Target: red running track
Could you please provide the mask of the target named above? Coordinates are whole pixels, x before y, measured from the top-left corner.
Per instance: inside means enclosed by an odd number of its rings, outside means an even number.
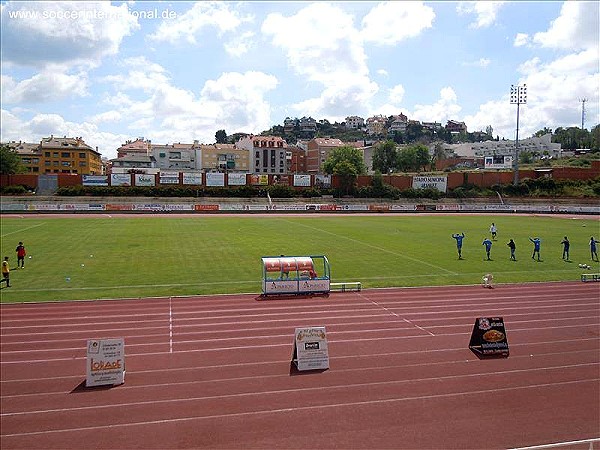
[[[600,448],[600,283],[542,283],[518,285],[501,285],[490,291],[479,286],[365,290],[361,292],[334,293],[327,297],[258,300],[252,295],[1,305],[1,448],[403,448],[508,448],[568,443],[567,448]],[[86,339],[124,337],[127,371],[125,384],[107,389],[78,388],[85,378]],[[330,370],[296,375],[290,373],[294,328],[304,326],[327,326]],[[479,360],[467,348],[476,316],[504,316],[511,353],[509,359]]]

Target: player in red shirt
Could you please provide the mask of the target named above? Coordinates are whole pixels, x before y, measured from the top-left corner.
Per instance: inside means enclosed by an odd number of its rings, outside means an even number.
[[[19,242],[18,246],[16,247],[17,259],[17,268],[24,268],[24,263],[26,254],[26,250],[22,242]]]

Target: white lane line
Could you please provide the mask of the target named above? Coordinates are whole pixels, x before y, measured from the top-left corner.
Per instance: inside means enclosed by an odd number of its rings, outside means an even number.
[[[400,317],[399,315],[385,307],[386,306],[381,305],[375,301],[370,299],[366,297],[361,293],[360,292],[356,294],[361,298],[369,302],[386,311],[390,314],[394,315],[395,317],[404,321],[413,327],[415,327],[420,330],[427,333],[432,336],[435,336],[435,334],[410,321],[404,317]]]
[[[144,390],[150,388],[157,388],[175,386],[183,386],[224,383],[251,380],[255,380],[257,375],[250,376],[212,379],[176,382],[145,384],[147,385],[123,386],[118,390]],[[408,368],[438,366],[461,364],[473,365],[477,361],[460,359],[461,360],[444,361],[429,363],[421,363],[398,365],[375,366],[343,369],[336,369],[336,373],[346,373],[363,372],[377,370],[403,369]],[[355,384],[333,385],[332,388],[340,388],[344,386],[356,386],[361,387],[367,385],[391,384],[437,380],[444,378],[455,378],[475,376],[477,374],[464,374],[444,377],[435,377],[404,380]],[[538,367],[508,371],[503,373],[538,371],[595,365],[599,365],[600,363],[581,363],[572,365]],[[50,391],[25,394],[19,394],[2,396],[2,399],[37,397],[56,395],[64,396],[66,391]],[[275,374],[260,375],[261,379],[275,378],[288,379],[290,374],[279,373]],[[0,415],[23,414],[49,411],[25,411],[16,413],[4,413]],[[159,402],[176,401],[180,399],[156,400]],[[529,355],[523,355],[515,358],[530,359]],[[279,393],[280,391],[268,391],[263,393]],[[280,392],[295,392],[296,389],[282,391]],[[488,371],[478,375],[489,375]],[[92,408],[94,407],[79,407],[79,409]],[[329,386],[324,386],[317,389],[324,389]],[[199,401],[206,397],[198,397]],[[249,396],[254,393],[244,393]],[[226,396],[217,396],[221,399]],[[275,361],[280,364],[283,361]],[[188,401],[187,397],[182,401]],[[99,405],[103,408],[108,406]],[[130,405],[137,405],[137,402]],[[239,396],[244,394],[234,394]],[[118,404],[122,406],[127,404]]]
[[[172,305],[172,297],[169,297],[169,353],[173,353],[173,336]]]
[[[569,446],[586,444],[590,443],[589,450],[593,450],[593,443],[597,442],[600,443],[600,437],[598,438],[584,439],[582,440],[568,441],[546,444],[532,446],[512,448],[508,450],[530,450],[547,449],[552,448]]]
[[[0,436],[6,437],[29,436],[61,433],[110,429],[126,427],[187,422],[195,420],[220,419],[272,414],[291,413],[302,411],[330,409],[334,408],[363,406],[421,400],[426,400],[464,396],[488,394],[492,394],[502,392],[544,388],[549,387],[596,382],[600,381],[599,378],[586,379],[554,383],[547,383],[531,385],[460,392],[385,399],[319,405],[313,406],[295,406],[287,408],[270,409],[246,412],[219,414],[203,416],[191,416],[180,418],[115,424],[72,428],[9,434],[0,434]]]

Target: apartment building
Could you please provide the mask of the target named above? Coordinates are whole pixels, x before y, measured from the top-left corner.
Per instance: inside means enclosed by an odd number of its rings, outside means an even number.
[[[286,155],[288,146],[285,140],[280,137],[272,136],[257,136],[251,135],[241,139],[235,144],[236,148],[245,150],[249,152],[250,172],[260,174],[260,173],[267,174],[267,173],[278,174],[287,173],[288,171]]]
[[[306,166],[307,173],[321,173],[323,164],[327,159],[333,150],[344,145],[344,144],[340,139],[334,138],[314,138],[309,140],[307,145]]]
[[[250,152],[242,148],[238,148],[233,144],[218,144],[204,145],[200,146],[201,150],[202,166],[203,171],[208,172],[227,172],[232,171],[239,172],[250,173]]]
[[[39,144],[19,142],[10,142],[6,145],[17,153],[29,173],[41,174],[66,173],[88,175],[97,175],[103,173],[101,156],[97,148],[95,149],[85,143],[81,137],[69,138],[65,136],[61,138],[52,136],[42,139]]]
[[[370,117],[366,121],[367,134],[371,135],[382,135],[386,129],[387,118],[382,115],[377,115]]]
[[[144,137],[139,137],[135,140],[129,140],[125,142],[122,146],[117,149],[117,157],[120,158],[130,154],[137,154],[150,155],[151,144],[151,140],[145,140]]]
[[[453,120],[448,120],[446,126],[445,125],[446,130],[451,132],[452,133],[456,133],[467,132],[467,128],[466,123]]]
[[[345,127],[348,129],[352,129],[359,130],[363,128],[365,124],[365,122],[364,118],[357,116],[349,116],[345,118]]]

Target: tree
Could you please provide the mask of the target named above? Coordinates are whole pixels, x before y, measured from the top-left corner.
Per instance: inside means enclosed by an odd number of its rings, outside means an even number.
[[[366,173],[366,167],[364,163],[362,152],[354,147],[348,146],[342,146],[333,150],[328,158],[323,165],[323,169],[325,173],[339,175],[342,189],[347,195],[351,193],[354,187],[358,175]]]
[[[372,159],[373,170],[383,173],[387,173],[396,169],[397,155],[397,150],[395,142],[388,140],[378,144],[374,147]]]
[[[420,171],[425,166],[430,163],[430,160],[428,148],[422,144],[407,146],[407,147],[399,151],[397,161],[397,167],[404,172],[415,171]]]
[[[11,174],[22,173],[26,172],[26,168],[23,165],[19,156],[15,151],[11,150],[8,146],[2,145],[0,148],[0,174],[6,175]]]
[[[227,142],[227,135],[225,131],[226,130],[221,129],[223,130],[218,130],[215,134],[216,143],[219,144],[226,144]]]
[[[418,144],[414,146],[415,148],[415,167],[418,172],[420,170],[430,163],[429,149],[425,145],[421,144]]]
[[[540,137],[549,133],[552,134],[552,130],[550,128],[546,127],[544,127],[544,128],[535,132],[533,136],[536,137]]]

